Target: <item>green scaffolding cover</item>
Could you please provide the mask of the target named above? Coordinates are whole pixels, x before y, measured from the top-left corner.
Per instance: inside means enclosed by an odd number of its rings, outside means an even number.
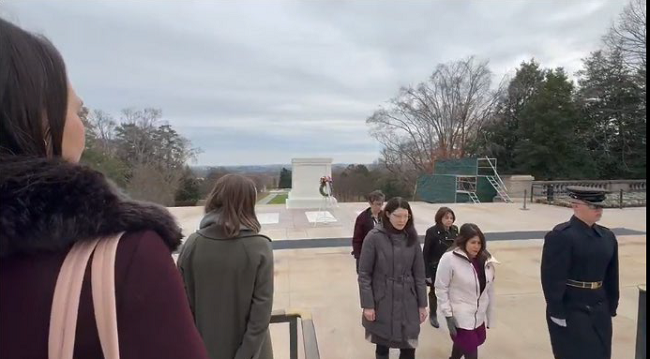
[[[472,202],[467,193],[457,193],[457,177],[477,176],[477,181],[476,192],[477,196],[481,202],[493,202],[497,192],[487,178],[487,176],[478,176],[479,172],[479,158],[463,158],[459,159],[440,160],[436,161],[434,175],[423,175],[418,179],[416,196],[419,200],[431,203],[465,203]]]
[[[481,202],[494,202],[494,197],[497,196],[497,191],[488,180],[486,176],[479,176],[477,179],[477,196]]]
[[[456,203],[456,176],[448,175],[425,175],[418,178],[417,189],[417,197],[419,200],[431,203]]]
[[[469,176],[476,176],[478,171],[478,158],[463,158],[461,159],[437,160],[435,163],[433,175],[446,175]]]

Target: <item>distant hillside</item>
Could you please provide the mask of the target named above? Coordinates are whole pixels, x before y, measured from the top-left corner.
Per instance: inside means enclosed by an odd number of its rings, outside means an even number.
[[[229,172],[234,173],[261,173],[280,172],[282,168],[290,168],[290,165],[247,165],[243,166],[193,166],[191,167],[195,174],[199,177],[206,177],[211,168],[220,168],[224,169]]]
[[[192,171],[194,172],[197,177],[206,177],[208,173],[211,168],[222,168],[232,173],[245,173],[249,174],[260,173],[278,173],[284,168],[291,169],[291,164],[275,164],[273,165],[255,165],[233,166],[191,166]],[[350,164],[333,164],[332,168],[334,171],[345,168]]]

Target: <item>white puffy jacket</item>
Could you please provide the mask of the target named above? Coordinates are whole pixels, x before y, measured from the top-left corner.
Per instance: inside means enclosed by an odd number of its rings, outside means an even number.
[[[470,330],[480,327],[484,322],[487,327],[494,327],[493,308],[495,304],[494,295],[494,287],[495,271],[494,264],[499,262],[491,256],[485,263],[486,285],[485,289],[481,294],[479,280],[476,270],[465,252],[457,248],[444,254],[439,263],[435,280],[435,291],[438,302],[438,308],[445,317],[453,316],[456,320],[459,328]]]

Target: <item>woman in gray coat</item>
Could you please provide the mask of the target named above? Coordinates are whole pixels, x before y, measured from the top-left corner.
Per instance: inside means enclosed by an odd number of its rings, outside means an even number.
[[[379,225],[367,235],[361,253],[358,278],[363,315],[362,323],[366,330],[366,338],[376,345],[376,359],[387,359],[390,347],[400,349],[400,359],[414,359],[421,325],[427,318],[427,297],[425,279],[425,269],[422,252],[414,225],[412,210],[406,200],[397,197],[388,201],[382,214],[382,225]]]
[[[180,254],[178,265],[184,279],[187,293],[196,324],[212,359],[273,359],[273,353],[268,329],[273,305],[274,263],[272,248],[269,238],[259,234],[260,226],[255,214],[256,188],[251,180],[239,175],[226,175],[218,181],[206,204],[206,213],[198,231],[189,237]]]

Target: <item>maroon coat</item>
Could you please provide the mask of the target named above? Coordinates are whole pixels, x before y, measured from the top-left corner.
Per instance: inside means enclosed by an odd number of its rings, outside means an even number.
[[[121,358],[125,359],[156,358],[209,358],[194,324],[181,279],[170,254],[180,243],[180,231],[164,208],[127,200],[113,191],[100,174],[82,167],[54,161],[23,159],[19,161],[0,160],[0,358],[47,358],[49,327],[53,294],[59,270],[69,249],[75,242],[126,231],[119,244],[116,257],[116,292],[118,328]],[[84,279],[79,311],[75,349],[75,358],[103,358],[95,322],[90,283],[90,267]]]
[[[360,258],[363,242],[368,233],[375,227],[375,223],[372,217],[371,207],[369,208],[359,214],[355,222],[353,238],[352,240],[353,250],[352,254],[356,259]]]

